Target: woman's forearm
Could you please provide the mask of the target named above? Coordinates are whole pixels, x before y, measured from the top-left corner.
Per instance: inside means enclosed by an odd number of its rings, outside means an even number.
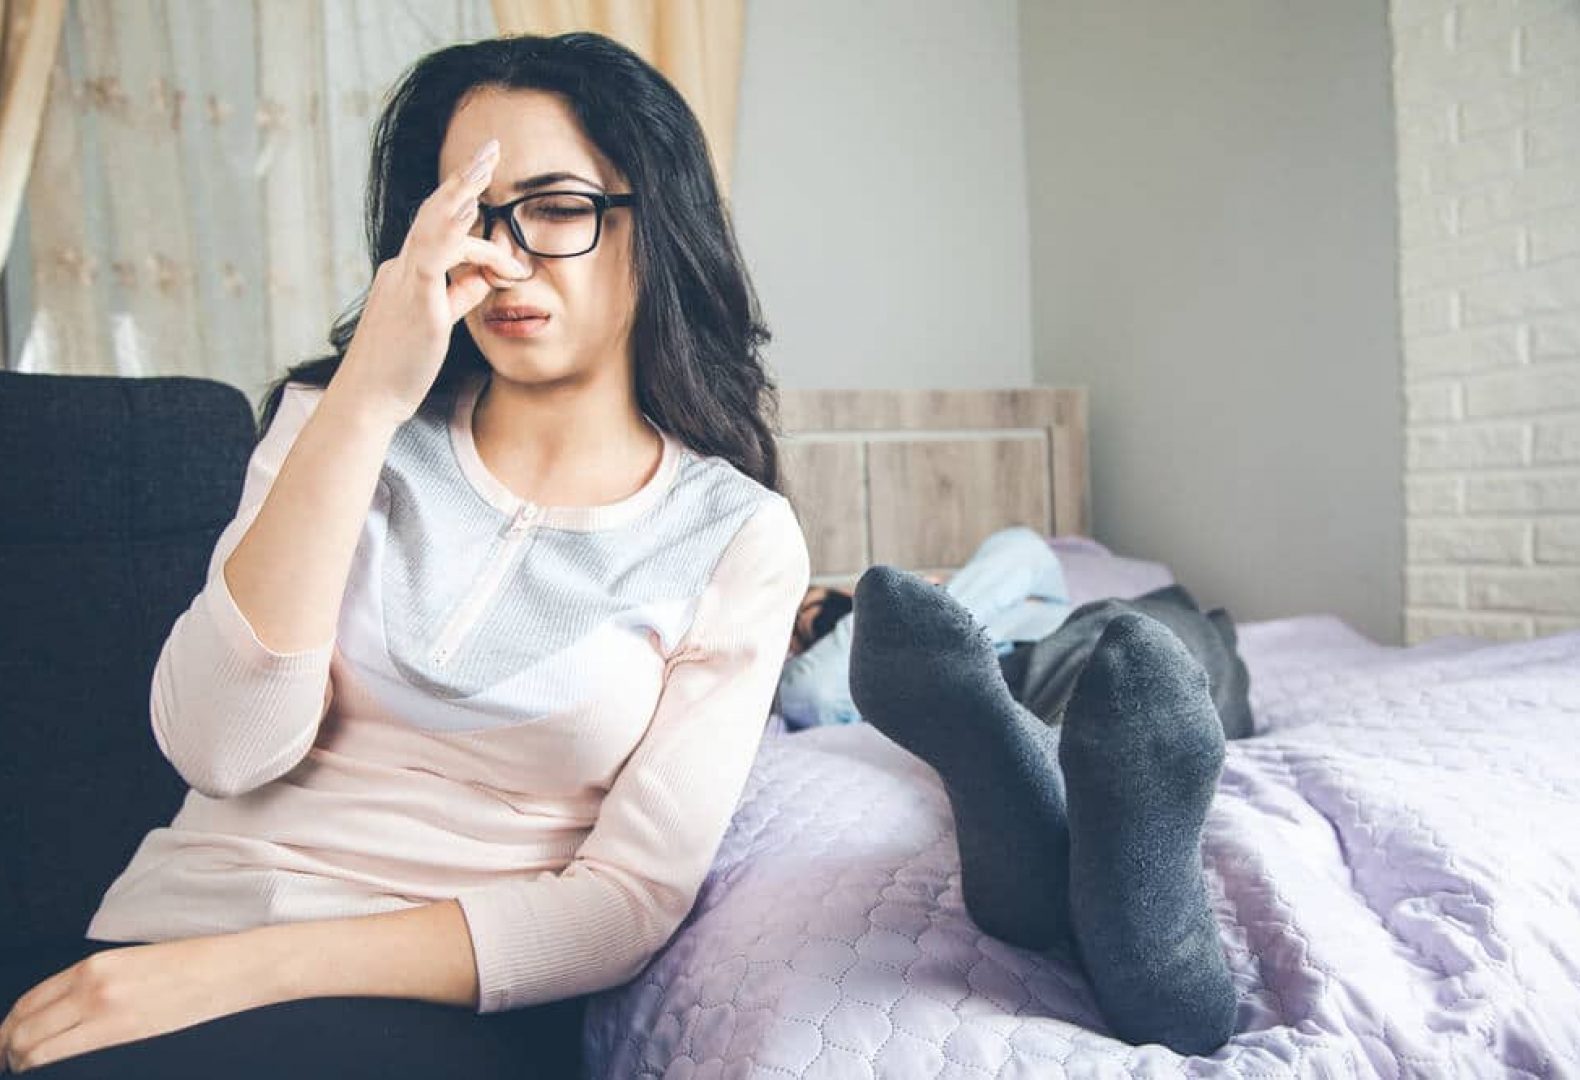
[[[227,560],[223,571],[229,591],[261,642],[276,652],[287,653],[317,648],[333,637],[354,551],[395,428],[385,419],[363,407],[354,389],[337,380],[332,381],[293,444],[254,521]]]
[[[267,1004],[316,997],[349,996],[405,998],[475,1008],[478,1000],[477,973],[469,931],[460,904],[451,899],[400,911],[347,918],[270,925],[230,935],[241,959],[237,967],[259,981]]]

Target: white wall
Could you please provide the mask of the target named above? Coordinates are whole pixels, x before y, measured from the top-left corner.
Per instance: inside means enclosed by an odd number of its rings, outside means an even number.
[[[1573,0],[1395,0],[1391,10],[1396,47],[1404,348],[1408,422],[1407,632],[1412,641],[1446,632],[1521,638],[1580,626],[1580,5]]]
[[[1094,533],[1126,553],[1166,560],[1203,603],[1226,604],[1240,620],[1332,611],[1377,640],[1398,641],[1402,606],[1401,404],[1396,275],[1396,215],[1389,37],[1383,5],[1364,0],[1194,0],[1026,0],[1022,7],[1022,52],[1033,236],[1033,321],[1038,382],[1091,387]]]
[[[766,353],[783,387],[982,387],[1031,384],[1029,256],[1015,0],[861,0],[749,0],[732,200],[741,245],[775,337]]]

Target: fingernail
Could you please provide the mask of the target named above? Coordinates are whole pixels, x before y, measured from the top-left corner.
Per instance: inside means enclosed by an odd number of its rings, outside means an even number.
[[[477,152],[473,161],[480,161],[492,155],[498,151],[500,145],[497,138],[493,138],[484,144]]]
[[[494,163],[492,156],[478,159],[467,172],[466,178],[470,183],[481,179],[488,174]]]

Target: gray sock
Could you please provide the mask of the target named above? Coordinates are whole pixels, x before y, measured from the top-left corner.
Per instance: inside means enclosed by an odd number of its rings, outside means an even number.
[[[1115,1034],[1133,1044],[1158,1042],[1182,1054],[1211,1053],[1233,1033],[1237,1003],[1203,881],[1200,851],[1201,831],[1224,758],[1224,734],[1210,693],[1207,673],[1170,629],[1146,614],[1124,613],[1109,621],[1077,682],[1066,709],[1060,759],[1067,782],[1071,851],[1071,917],[1078,951],[1104,1015]]]
[[[962,864],[962,889],[967,912],[983,931],[1012,944],[1073,959],[1069,922],[1068,836],[1062,782],[1057,762],[1057,733],[1011,698],[990,639],[972,615],[943,588],[889,566],[875,566],[864,573],[855,588],[850,671],[850,693],[863,718],[896,743],[923,759],[939,773],[952,807]]]

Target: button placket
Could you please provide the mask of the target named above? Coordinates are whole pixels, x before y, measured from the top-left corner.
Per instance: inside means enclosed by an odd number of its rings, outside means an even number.
[[[497,547],[492,560],[439,636],[430,655],[430,660],[437,669],[447,666],[461,643],[480,617],[488,602],[499,588],[508,569],[513,564],[516,553],[543,515],[543,508],[529,502],[522,502],[501,531],[503,542]]]

